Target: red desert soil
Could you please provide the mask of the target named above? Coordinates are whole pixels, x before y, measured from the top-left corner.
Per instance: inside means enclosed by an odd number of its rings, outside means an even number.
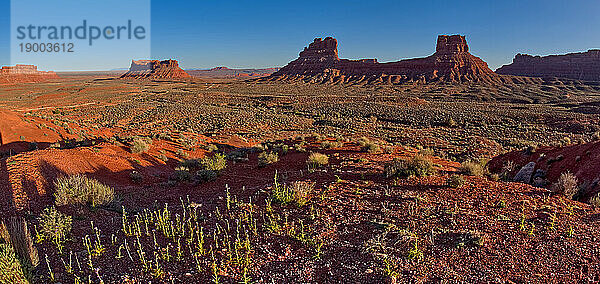
[[[516,151],[501,155],[491,160],[489,164],[490,170],[494,172],[500,172],[505,164],[510,161],[516,165],[516,172],[530,162],[536,162],[535,170],[542,169],[547,173],[546,176],[549,182],[553,183],[557,181],[561,174],[568,171],[574,174],[578,179],[579,183],[584,185],[585,190],[581,200],[587,200],[592,196],[600,191],[599,180],[600,182],[600,141],[583,144],[579,144],[562,147],[538,147],[533,154],[526,151]]]

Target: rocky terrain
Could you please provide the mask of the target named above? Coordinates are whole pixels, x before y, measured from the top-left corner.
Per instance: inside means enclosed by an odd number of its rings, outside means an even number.
[[[32,65],[17,65],[13,67],[9,66],[3,66],[0,70],[0,84],[7,84],[30,83],[41,82],[45,81],[59,78],[55,72],[49,71],[48,72],[42,71],[38,71],[36,66]]]
[[[565,78],[588,81],[600,81],[600,50],[590,50],[586,52],[564,54],[562,55],[535,56],[524,54],[517,54],[511,64],[502,66],[495,72],[499,74],[534,77],[554,77]]]
[[[438,82],[455,83],[473,82],[478,83],[500,83],[511,80],[507,78],[503,78],[492,71],[483,60],[469,53],[469,48],[464,36],[456,35],[439,35],[437,41],[436,52],[428,57],[403,60],[395,62],[380,63],[375,59],[366,59],[354,60],[342,59],[338,58],[337,40],[330,37],[324,39],[318,38],[300,53],[299,58],[291,62],[268,78],[268,80],[300,80],[319,83],[361,83],[366,82],[372,84],[432,83]]]
[[[204,70],[200,70],[196,69],[192,70],[186,70],[186,72],[192,76],[200,78],[234,78],[241,79],[256,78],[261,77],[268,76],[275,72],[279,70],[279,68],[253,69],[233,69],[225,67],[215,67],[215,68]]]
[[[177,60],[166,60],[162,61],[156,60],[139,60],[137,61],[133,60],[129,71],[122,75],[121,78],[144,79],[152,80],[171,79],[180,79],[191,78],[191,76],[179,67]]]

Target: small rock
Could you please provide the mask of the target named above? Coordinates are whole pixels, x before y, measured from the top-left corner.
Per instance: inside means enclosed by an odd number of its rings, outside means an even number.
[[[535,166],[535,162],[530,162],[522,168],[521,169],[515,176],[513,180],[513,181],[518,182],[525,183],[529,184],[532,178]]]

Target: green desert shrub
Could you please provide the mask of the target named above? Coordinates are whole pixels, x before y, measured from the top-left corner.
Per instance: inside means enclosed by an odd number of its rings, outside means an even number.
[[[49,240],[56,244],[56,245],[60,246],[64,243],[72,228],[72,217],[59,212],[55,207],[45,208],[39,218],[39,225],[38,232],[44,239]]]
[[[562,173],[557,182],[552,185],[552,189],[555,193],[560,194],[570,199],[572,199],[578,192],[578,181],[575,175],[568,171],[563,173]]]
[[[24,270],[12,246],[8,243],[0,243],[0,283],[29,283]]]
[[[462,187],[465,183],[465,182],[464,178],[460,175],[454,174],[452,176],[451,175],[447,181],[447,185],[453,188],[458,188]]]
[[[372,153],[379,152],[380,150],[380,146],[375,142],[365,137],[362,137],[358,139],[357,144],[361,147],[361,151]]]
[[[481,176],[485,175],[486,171],[485,165],[482,162],[471,160],[462,163],[460,169],[461,172],[467,175],[474,176]]]
[[[65,205],[84,204],[88,203],[94,207],[98,205],[106,205],[114,199],[114,191],[112,188],[101,183],[96,180],[88,178],[84,175],[78,174],[59,178],[54,182],[55,189],[54,198],[55,196],[56,205],[60,206]]]
[[[262,167],[267,165],[275,163],[279,160],[279,154],[278,156],[277,152],[271,151],[269,152],[263,152],[259,154],[258,159],[258,165]]]
[[[152,140],[149,138],[144,138],[138,137],[133,140],[131,147],[131,152],[135,154],[147,152],[150,148],[152,144]]]
[[[224,154],[216,154],[211,157],[204,157],[201,161],[202,166],[204,170],[214,171],[215,172],[219,172],[223,170],[227,167],[227,162],[226,158]]]
[[[405,177],[416,176],[418,177],[434,175],[436,172],[434,165],[427,157],[421,155],[417,155],[410,159],[395,159],[389,163],[385,165],[384,170],[384,174],[386,178],[397,176],[398,177]]]
[[[329,160],[328,156],[324,154],[318,153],[315,152],[310,154],[306,162],[309,167],[309,168],[314,169],[328,164]]]

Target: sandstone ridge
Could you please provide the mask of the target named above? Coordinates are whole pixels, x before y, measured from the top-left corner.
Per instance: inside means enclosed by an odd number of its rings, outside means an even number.
[[[315,39],[312,43],[301,52],[298,58],[265,79],[270,81],[287,80],[298,80],[315,83],[354,83],[387,84],[449,82],[460,83],[467,82],[490,83],[501,83],[506,80],[491,70],[483,60],[469,53],[469,47],[464,36],[458,35],[440,35],[437,40],[436,51],[433,55],[423,58],[408,59],[395,62],[380,63],[377,59],[364,59],[356,60],[342,59],[338,58],[337,40],[331,37]]]
[[[588,81],[600,81],[600,50],[588,50],[590,51],[578,53],[572,53],[561,55],[535,56],[524,54],[517,54],[511,64],[503,66],[496,70],[497,74],[536,77],[554,77]]]

